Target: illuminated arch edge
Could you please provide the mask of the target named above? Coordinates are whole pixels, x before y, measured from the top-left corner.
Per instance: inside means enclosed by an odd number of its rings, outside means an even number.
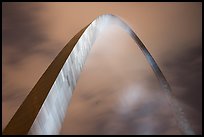
[[[93,22],[84,28],[73,37],[61,51],[53,61],[41,77],[19,108],[6,127],[3,132],[3,134],[59,134],[65,115],[67,108],[81,71],[85,62],[87,56],[90,50],[98,35],[106,26],[110,24],[114,24],[118,25],[129,34],[139,47],[143,53],[158,79],[162,88],[166,94],[169,103],[171,107],[180,129],[184,134],[194,134],[194,133],[185,117],[183,112],[176,101],[171,94],[171,89],[167,81],[155,61],[142,42],[131,28],[124,22],[119,18],[111,14],[104,14],[95,19]]]

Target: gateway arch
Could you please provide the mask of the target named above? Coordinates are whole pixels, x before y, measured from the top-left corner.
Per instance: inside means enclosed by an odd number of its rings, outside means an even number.
[[[101,30],[105,29],[109,24],[114,24],[118,25],[129,34],[132,38],[142,51],[160,83],[161,88],[166,94],[168,101],[178,125],[178,127],[183,134],[194,134],[194,131],[192,129],[181,108],[171,94],[171,89],[169,84],[155,61],[145,46],[132,29],[124,22],[119,18],[111,14],[104,14],[95,19],[95,20],[85,27],[72,38],[61,51],[49,66],[28,95],[10,121],[6,127],[3,132],[4,135],[13,134],[59,134],[65,115],[66,110],[70,101],[72,95],[81,71],[85,62],[86,58],[90,51],[92,46],[96,39],[100,34]]]

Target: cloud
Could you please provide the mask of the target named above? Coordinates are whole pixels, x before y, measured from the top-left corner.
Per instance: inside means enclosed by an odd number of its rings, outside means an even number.
[[[202,128],[201,130],[202,124],[201,120],[202,118],[202,44],[202,40],[201,40],[196,43],[189,46],[179,52],[170,58],[168,55],[163,59],[163,63],[164,69],[168,70],[166,75],[171,75],[171,77],[169,77],[170,82],[171,82],[173,93],[178,100],[183,104],[189,106],[185,109],[184,110],[189,118],[190,118],[190,122],[193,123],[195,129],[198,134],[202,134]]]
[[[43,5],[42,5],[38,3],[29,4],[25,3],[3,3],[2,10],[3,21],[2,26],[3,30],[2,34],[3,44],[3,54],[4,56],[3,60],[5,64],[12,65],[12,66],[17,65],[26,57],[31,55],[32,54],[40,53],[52,57],[55,52],[52,51],[51,48],[42,48],[45,47],[47,43],[48,44],[49,39],[47,35],[45,35],[43,25],[43,21],[38,19],[40,18],[38,17],[43,10]],[[51,46],[50,47],[54,44],[53,43],[49,45]]]
[[[99,15],[106,13],[111,13],[123,18],[133,28],[155,58],[173,89],[173,93],[185,109],[185,111],[197,134],[202,134],[202,97],[201,72],[202,58],[201,46],[202,28],[202,3],[94,3],[3,3],[2,9],[3,61],[2,81],[3,89],[3,105],[2,128],[6,125],[25,97],[60,50],[79,30]],[[61,134],[180,134],[169,107],[161,90],[159,84],[148,63],[139,49],[127,34],[115,27],[111,28],[98,39],[90,53],[81,75],[68,110]]]
[[[180,133],[174,119],[170,108],[166,100],[165,94],[161,90],[158,82],[142,53],[132,40],[128,36],[125,32],[116,27],[112,27],[102,33],[100,38],[96,42],[87,60],[73,95],[72,100],[67,111],[67,115],[62,129],[61,134],[180,134]],[[109,37],[113,35],[115,37]]]

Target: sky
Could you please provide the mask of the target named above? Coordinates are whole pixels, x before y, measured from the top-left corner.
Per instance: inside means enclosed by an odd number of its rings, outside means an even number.
[[[202,134],[202,44],[202,3],[143,3],[139,2],[129,3],[124,2],[113,3],[109,2],[97,3],[88,2],[46,3],[10,3],[2,3],[2,114],[2,131],[8,123],[20,105],[50,64],[60,51],[75,34],[100,15],[108,13],[114,14],[131,26],[153,56],[172,88],[172,93],[181,105],[196,134]],[[141,51],[127,33],[117,26],[110,24],[100,35],[95,42],[90,52],[82,71],[67,111],[65,119],[60,134],[181,134],[178,128],[164,93],[161,89],[159,83]]]

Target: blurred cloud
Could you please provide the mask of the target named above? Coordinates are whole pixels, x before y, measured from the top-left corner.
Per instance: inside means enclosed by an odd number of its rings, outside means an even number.
[[[5,46],[9,48],[10,51],[10,47],[13,51],[13,54],[9,54],[11,57],[5,61],[7,62],[5,63],[9,63],[9,65],[14,65],[21,60],[28,54],[28,55],[40,51],[36,51],[36,47],[38,47],[42,42],[46,40],[46,38],[41,32],[41,26],[37,23],[39,22],[35,15],[37,11],[41,8],[37,3],[32,5],[25,6],[18,3],[3,3],[3,14],[2,12],[3,18],[3,25],[2,23],[3,29],[3,45],[7,45]]]
[[[61,134],[180,134],[178,130],[171,111],[165,98],[165,94],[161,91],[157,80],[142,53],[139,49],[127,34],[114,25],[106,29],[109,31],[104,31],[96,41],[91,51],[77,85],[69,108],[67,112],[67,116],[64,123]],[[83,116],[82,114],[78,112],[83,112]]]
[[[24,99],[29,92],[54,58],[64,46],[79,30],[92,21],[101,14],[110,13],[120,17],[132,27],[147,47],[157,62],[173,89],[173,93],[184,108],[184,110],[197,134],[202,134],[202,80],[201,76],[202,62],[202,3],[144,3],[140,2],[130,3],[82,3],[76,3],[72,2],[68,3],[13,3],[2,3],[2,47],[3,51],[2,68],[2,96],[2,129],[4,128]],[[64,122],[61,134],[180,134],[171,111],[161,90],[158,82],[146,60],[140,50],[126,33],[115,26],[112,26],[103,32],[94,45],[89,55],[77,85]]]
[[[168,71],[167,75],[171,75],[169,80],[170,80],[172,87],[174,92],[173,93],[177,98],[179,100],[184,104],[191,108],[189,108],[183,109],[187,112],[186,113],[191,120],[190,120],[195,126],[195,130],[199,133],[203,132],[202,131],[201,127],[202,127],[202,79],[202,45],[201,42],[198,46],[197,44],[184,49],[178,54],[174,54],[174,57],[169,58],[168,55],[164,60],[165,68],[168,68],[169,72]],[[196,120],[197,126],[195,123]]]

